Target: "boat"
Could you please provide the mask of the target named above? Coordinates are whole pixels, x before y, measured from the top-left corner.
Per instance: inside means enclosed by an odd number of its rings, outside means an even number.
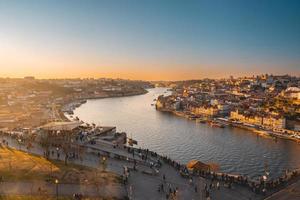
[[[210,122],[210,126],[213,127],[224,128],[226,127],[222,124],[215,121],[211,121],[213,122]]]
[[[189,115],[188,118],[190,120],[195,120],[196,118],[197,117],[193,115]]]
[[[270,133],[264,130],[260,130],[254,129],[253,131],[259,135],[259,136],[268,138],[272,138],[273,137],[269,134]]]

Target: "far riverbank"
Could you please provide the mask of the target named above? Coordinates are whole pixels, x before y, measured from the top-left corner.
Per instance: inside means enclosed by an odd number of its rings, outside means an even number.
[[[277,140],[277,138],[294,141],[295,142],[299,144],[300,144],[300,139],[297,138],[292,136],[292,134],[289,134],[277,131],[262,128],[258,128],[253,126],[249,126],[242,123],[231,121],[227,119],[223,118],[217,118],[205,119],[201,117],[195,117],[194,115],[180,111],[176,111],[163,108],[159,109],[155,109],[161,112],[164,112],[169,113],[176,116],[182,117],[188,119],[192,121],[197,121],[197,119],[201,119],[202,124],[203,123],[210,123],[211,121],[215,121],[219,123],[223,126],[229,126],[239,128],[246,130],[248,130],[260,136]]]
[[[87,100],[93,100],[109,98],[117,98],[133,96],[146,94],[149,92],[145,89],[142,91],[134,92],[130,93],[120,94],[113,94],[93,96],[86,97],[75,99],[67,103],[65,103],[59,111],[60,112],[60,116],[66,121],[70,121],[70,119],[64,114],[67,113],[68,115],[72,115],[74,114],[74,110],[87,102]]]

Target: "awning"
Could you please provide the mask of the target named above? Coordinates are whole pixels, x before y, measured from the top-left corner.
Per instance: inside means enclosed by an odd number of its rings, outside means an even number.
[[[38,128],[40,128],[41,129],[53,131],[70,131],[78,127],[82,124],[83,124],[82,122],[78,121],[72,121],[70,122],[52,122],[44,125]]]
[[[217,164],[212,163],[210,164],[206,164],[197,160],[192,160],[188,162],[187,165],[186,165],[189,170],[194,170],[211,171],[218,171],[219,167]]]

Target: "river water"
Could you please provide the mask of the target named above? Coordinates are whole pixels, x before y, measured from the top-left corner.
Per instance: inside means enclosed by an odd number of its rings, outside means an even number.
[[[205,162],[219,163],[221,171],[236,174],[242,174],[247,175],[253,178],[263,175],[265,168],[270,172],[270,177],[276,177],[282,174],[285,169],[300,168],[300,146],[294,142],[280,139],[276,141],[272,139],[260,137],[249,131],[237,128],[227,127],[223,129],[219,128],[213,128],[205,124],[198,123],[176,116],[167,113],[163,113],[155,110],[155,106],[151,106],[155,98],[166,91],[166,88],[149,89],[149,93],[137,96],[91,100],[81,106],[74,111],[74,116],[77,116],[85,122],[92,123],[103,126],[116,126],[118,131],[125,131],[130,136],[137,140],[142,148],[148,148],[161,154],[166,155],[182,163],[185,163],[192,159],[196,159]]]

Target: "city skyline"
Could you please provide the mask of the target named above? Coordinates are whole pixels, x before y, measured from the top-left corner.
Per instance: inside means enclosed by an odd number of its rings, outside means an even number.
[[[0,199],[37,200],[81,200],[116,199],[120,200],[189,199],[238,200],[243,199],[270,200],[299,199],[300,187],[300,0],[294,0],[109,0],[0,0]]]
[[[300,28],[298,23],[300,15],[297,11],[300,4],[296,1],[253,1],[249,2],[235,1],[224,2],[220,1],[191,1],[181,5],[179,1],[90,1],[86,2],[80,1],[55,1],[0,1],[0,56],[0,77],[22,77],[31,75],[40,78],[101,78],[99,77],[147,80],[177,80],[211,78],[223,78],[232,76],[249,76],[255,74],[287,74],[299,76],[300,34]]]

